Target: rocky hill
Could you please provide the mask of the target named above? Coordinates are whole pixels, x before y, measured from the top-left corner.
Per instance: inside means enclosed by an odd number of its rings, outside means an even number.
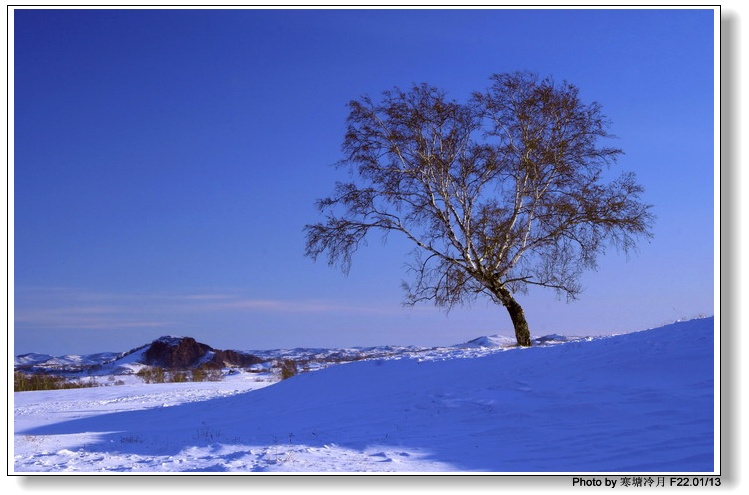
[[[76,356],[68,355],[60,357],[32,353],[16,356],[14,370],[29,373],[70,373],[91,372],[103,369],[117,369],[124,364],[146,365],[173,370],[183,370],[193,368],[218,369],[240,367],[246,368],[269,360],[247,352],[215,349],[190,337],[163,336],[144,346],[122,353],[102,353],[86,356]]]
[[[317,348],[302,348],[244,351],[215,349],[190,337],[163,336],[150,343],[122,353],[101,353],[84,356],[67,355],[58,357],[44,354],[31,353],[15,356],[14,370],[29,373],[68,374],[72,373],[95,374],[128,374],[137,372],[143,366],[159,367],[168,370],[184,370],[193,368],[214,369],[260,367],[268,370],[278,362],[292,360],[302,372],[324,368],[333,364],[363,360],[382,360],[408,358],[423,360],[442,359],[446,357],[473,357],[501,351],[516,346],[513,338],[495,335],[480,337],[464,343],[446,347],[392,346],[338,348],[331,349]],[[557,334],[534,338],[534,345],[546,345],[583,339],[581,337],[564,337]]]
[[[174,337],[166,336],[153,341],[144,353],[145,364],[171,369],[182,369],[198,367],[213,368],[217,369],[229,367],[246,367],[264,362],[263,359],[248,353],[231,350],[217,350],[190,337]]]

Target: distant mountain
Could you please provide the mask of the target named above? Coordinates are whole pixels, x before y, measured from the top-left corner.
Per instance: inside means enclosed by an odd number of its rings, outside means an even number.
[[[492,336],[483,336],[458,345],[455,347],[464,348],[502,348],[517,347],[517,342],[515,338],[505,336],[496,335]],[[534,346],[540,346],[557,344],[561,343],[577,341],[584,339],[586,337],[566,336],[554,334],[533,338],[532,342]]]
[[[158,366],[170,369],[180,369],[202,367],[217,369],[229,367],[247,367],[264,362],[263,359],[248,353],[230,350],[216,350],[205,344],[199,343],[192,337],[176,337],[166,336],[153,341],[144,354],[145,364]]]
[[[17,368],[27,366],[31,366],[42,363],[46,362],[53,359],[53,356],[47,354],[31,353],[15,356],[14,366]]]
[[[496,336],[483,336],[458,345],[455,347],[466,348],[479,348],[512,347],[517,345],[516,339],[510,337],[494,335]]]
[[[199,367],[214,369],[237,367],[247,367],[265,362],[266,359],[241,351],[215,349],[190,337],[163,336],[148,344],[123,353],[106,352],[82,356],[70,355],[55,357],[45,354],[30,353],[16,356],[14,366],[16,371],[51,373],[76,373],[80,372],[131,373],[135,372],[143,366],[156,366],[168,369],[183,369]]]
[[[448,358],[473,357],[503,351],[517,346],[513,337],[494,335],[480,337],[457,345],[445,347],[391,346],[335,348],[303,348],[245,351],[216,349],[187,336],[163,336],[146,345],[121,353],[105,352],[82,356],[70,355],[55,357],[45,354],[29,353],[15,357],[15,370],[31,373],[84,373],[94,375],[136,373],[145,366],[156,366],[167,369],[186,369],[199,367],[212,369],[260,367],[269,368],[278,360],[292,359],[301,371],[306,371],[324,368],[333,364],[365,360],[384,360],[410,358],[421,360],[435,360]],[[533,343],[537,346],[556,344],[583,339],[553,334],[533,339]]]
[[[76,355],[67,355],[56,357],[45,354],[30,353],[21,355],[15,357],[14,368],[17,370],[35,371],[37,369],[69,371],[77,371],[95,366],[118,358],[120,354],[109,352],[103,352],[94,354],[82,356]]]

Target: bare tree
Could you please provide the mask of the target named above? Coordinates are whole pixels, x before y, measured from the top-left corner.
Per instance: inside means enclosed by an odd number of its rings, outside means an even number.
[[[493,75],[488,91],[473,94],[466,104],[447,99],[443,91],[423,83],[406,92],[396,89],[384,92],[380,103],[366,96],[349,103],[350,110],[340,166],[349,168],[351,181],[336,183],[333,196],[317,201],[326,221],[306,226],[306,254],[315,259],[327,252],[328,262],[349,271],[351,259],[370,231],[398,232],[416,245],[410,268],[414,281],[405,285],[408,305],[427,300],[447,309],[485,295],[506,308],[513,323],[518,345],[531,346],[530,331],[522,308],[514,296],[533,286],[548,287],[572,300],[582,291],[578,280],[583,270],[596,268],[596,258],[610,243],[629,253],[638,237],[651,237],[651,206],[639,202],[642,189],[630,172],[606,183],[604,173],[623,151],[598,145],[599,138],[611,137],[599,104],[582,104],[577,87],[525,72]]]

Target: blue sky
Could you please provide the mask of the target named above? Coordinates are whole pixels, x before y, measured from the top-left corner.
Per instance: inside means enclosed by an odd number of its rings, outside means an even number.
[[[614,172],[635,171],[657,218],[652,242],[641,242],[639,252],[628,258],[611,249],[599,261],[599,269],[582,277],[586,291],[573,304],[558,300],[552,291],[518,295],[534,335],[553,333],[595,335],[640,330],[680,318],[714,314],[714,12],[708,9],[624,10],[13,10],[14,69],[13,216],[14,352],[79,353],[127,350],[166,334],[191,336],[214,347],[245,349],[393,344],[449,345],[487,334],[513,335],[507,311],[484,301],[446,313],[429,306],[403,309],[401,284],[410,244],[392,236],[384,246],[376,236],[356,255],[350,275],[304,257],[304,225],[319,220],[313,201],[330,193],[341,173],[331,165],[339,159],[349,99],[422,82],[437,85],[459,100],[487,87],[490,74],[526,69],[577,85],[585,102],[598,101],[612,122],[613,144],[625,151]]]

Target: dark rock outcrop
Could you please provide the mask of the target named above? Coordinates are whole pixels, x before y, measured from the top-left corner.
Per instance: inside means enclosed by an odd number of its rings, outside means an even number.
[[[238,352],[233,350],[215,350],[210,360],[203,365],[204,367],[211,368],[240,367],[247,367],[264,362],[264,360],[251,354]]]
[[[205,344],[200,343],[190,337],[161,337],[153,342],[144,354],[145,364],[171,369],[182,369],[198,367],[212,368],[217,369],[227,367],[247,367],[264,361],[253,355],[231,350],[216,350]]]
[[[152,343],[145,353],[144,357],[147,365],[156,365],[167,368],[187,368],[196,365],[211,349],[208,345],[198,343],[194,338],[186,337],[178,338],[170,337],[162,337]]]

